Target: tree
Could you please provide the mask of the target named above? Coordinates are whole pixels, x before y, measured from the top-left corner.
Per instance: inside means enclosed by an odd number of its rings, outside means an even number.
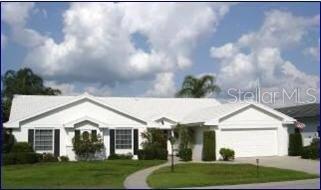
[[[143,149],[139,151],[138,158],[144,160],[152,160],[154,159],[167,160],[167,154],[168,156],[167,147],[167,136],[162,130],[154,128],[148,128],[145,132],[140,135],[145,139],[143,143],[142,144]]]
[[[185,77],[181,90],[180,90],[176,93],[176,97],[184,97],[201,98],[206,96],[211,93],[216,92],[218,93],[220,90],[219,86],[215,84],[215,77],[210,75],[205,75],[199,78],[197,78],[191,75],[189,75]]]
[[[178,136],[177,139],[178,139],[179,149],[178,156],[184,161],[190,161],[192,158],[192,148],[194,144],[194,130],[188,127],[177,124],[177,125],[174,130],[175,130],[174,132],[179,135]]]
[[[2,98],[3,123],[9,119],[10,110],[13,97],[15,94],[30,95],[57,95],[61,94],[61,90],[50,88],[52,87],[46,87],[43,83],[43,79],[39,76],[33,73],[33,71],[29,68],[23,68],[17,71],[9,70],[1,77],[3,87],[1,92]]]

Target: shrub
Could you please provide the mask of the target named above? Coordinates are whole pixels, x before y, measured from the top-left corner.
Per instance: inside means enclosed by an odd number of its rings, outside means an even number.
[[[15,153],[30,152],[34,152],[34,151],[31,145],[30,145],[26,142],[18,142],[14,144],[13,145],[11,151],[11,152]]]
[[[70,159],[66,156],[60,156],[60,161],[63,162],[68,162],[69,160]]]
[[[128,154],[111,154],[108,158],[108,160],[118,160],[116,159],[123,160],[128,160],[132,159],[133,155],[130,153]]]
[[[90,136],[88,132],[86,130],[84,133],[83,131],[82,137],[73,138],[73,149],[78,157],[79,158],[84,160],[88,160],[98,152],[101,152],[104,147],[104,145],[101,137],[99,136],[101,135],[94,136]]]
[[[4,132],[3,141],[3,145],[2,152],[6,153],[11,152],[11,150],[14,144],[15,139],[13,134],[11,133],[7,133],[5,130]]]
[[[52,154],[50,153],[43,153],[42,155],[41,153],[40,160],[38,161],[43,162],[58,162],[58,158]]]
[[[163,160],[167,160],[167,154],[168,156],[167,147],[167,139],[166,134],[162,131],[158,129],[149,129],[144,133],[142,133],[142,137],[146,140],[142,143],[143,149],[138,151],[138,158],[144,160],[152,160],[156,159]]]
[[[216,160],[216,151],[215,153],[216,148],[215,131],[204,131],[203,136],[203,142],[202,159],[204,161],[212,161]]]
[[[300,156],[302,151],[303,146],[302,143],[302,137],[300,132],[297,132],[293,134],[290,134],[289,139],[289,156]]]
[[[234,160],[235,153],[234,150],[226,148],[221,148],[219,152],[221,155],[224,161]]]
[[[138,150],[138,159],[143,160],[153,160],[157,159],[162,160],[167,160],[168,154],[167,150],[165,149],[160,145],[154,144],[156,145],[150,145],[144,148],[145,149]]]
[[[14,152],[10,153],[4,154],[3,159],[3,163],[4,165],[15,164],[27,164],[36,163],[38,161],[37,156],[37,154],[32,152],[25,152],[17,153]]]
[[[187,149],[183,149],[179,150],[179,157],[184,161],[191,161],[192,159],[192,149],[190,148],[185,148]]]
[[[316,138],[312,140],[311,145],[304,147],[303,148],[301,154],[301,158],[308,159],[319,159],[319,157],[320,151],[319,153],[320,147],[320,140]]]

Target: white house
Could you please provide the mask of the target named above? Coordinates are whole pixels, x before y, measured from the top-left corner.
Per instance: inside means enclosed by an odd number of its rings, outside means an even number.
[[[34,148],[36,152],[49,152],[59,156],[68,156],[71,160],[75,159],[72,144],[72,140],[76,131],[81,133],[85,131],[94,132],[102,136],[105,147],[103,157],[107,157],[112,153],[122,154],[131,153],[135,156],[143,141],[140,134],[148,128],[158,128],[170,133],[177,123],[194,129],[196,141],[193,150],[193,159],[200,160],[202,154],[203,130],[216,130],[216,148],[217,156],[220,148],[225,147],[234,149],[237,157],[287,155],[288,151],[288,131],[296,120],[266,106],[255,103],[237,103],[223,104],[211,98],[198,99],[188,98],[151,98],[97,97],[86,94],[78,96],[49,96],[27,95],[14,95],[9,121],[3,124],[5,128],[11,129],[17,141],[29,142]],[[170,146],[167,147],[171,153]]]

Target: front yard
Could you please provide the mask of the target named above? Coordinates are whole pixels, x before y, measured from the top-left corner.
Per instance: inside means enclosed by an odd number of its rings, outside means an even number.
[[[259,171],[259,175],[257,178],[257,171],[255,165],[247,164],[218,164],[196,163],[188,163],[186,164],[179,164],[175,166],[175,170],[173,173],[170,171],[170,167],[165,167],[155,171],[153,174],[148,177],[148,183],[151,187],[156,188],[166,188],[189,187],[205,186],[224,185],[255,183],[278,181],[298,180],[301,179],[317,178],[319,176],[315,175],[297,171],[268,167],[264,167],[260,166]]]
[[[2,187],[7,188],[97,188],[123,188],[123,182],[128,175],[138,170],[163,163],[165,161],[151,160],[109,160],[105,161],[79,162],[42,163],[21,165],[2,166],[3,182]]]

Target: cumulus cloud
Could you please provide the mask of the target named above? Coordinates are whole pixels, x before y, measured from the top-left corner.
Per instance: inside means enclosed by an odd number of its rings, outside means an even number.
[[[46,38],[36,31],[32,29],[26,27],[27,21],[30,16],[31,13],[34,9],[34,3],[30,2],[8,2],[6,3],[2,3],[1,6],[1,17],[2,21],[3,21],[9,25],[12,31],[12,36],[15,42],[27,47],[34,47],[42,44]]]
[[[316,46],[309,47],[305,49],[303,53],[307,56],[311,56],[318,61],[320,61],[320,38],[318,41],[318,45]]]
[[[285,11],[273,10],[265,14],[265,19],[262,25],[258,31],[249,33],[243,35],[235,42],[226,44],[220,47],[211,47],[210,51],[210,55],[219,61],[221,66],[218,76],[219,83],[225,90],[229,88],[236,88],[246,90],[255,88],[259,79],[262,88],[266,91],[283,88],[287,89],[296,88],[303,90],[310,88],[316,89],[319,98],[319,90],[320,80],[318,76],[307,74],[295,67],[295,65],[282,57],[282,52],[289,49],[293,46],[298,45],[311,28],[315,27],[319,27],[319,15],[312,17],[299,17]]]
[[[154,84],[152,88],[148,90],[145,94],[145,96],[162,97],[171,97],[175,95],[176,89],[174,79],[174,74],[172,73],[166,72],[168,73],[162,73],[158,74],[154,82]]]
[[[226,3],[143,3],[82,3],[72,3],[70,7],[63,15],[63,26],[64,40],[58,43],[54,39],[46,37],[41,44],[31,49],[26,58],[24,64],[42,74],[45,79],[60,83],[81,82],[92,83],[111,87],[119,83],[126,83],[138,80],[153,80],[157,81],[159,74],[177,71],[188,67],[192,64],[191,55],[200,37],[215,30],[223,16],[228,12],[230,4]],[[145,37],[149,48],[148,50],[139,47],[133,39],[133,35],[137,33]],[[26,20],[25,16],[19,20]]]

